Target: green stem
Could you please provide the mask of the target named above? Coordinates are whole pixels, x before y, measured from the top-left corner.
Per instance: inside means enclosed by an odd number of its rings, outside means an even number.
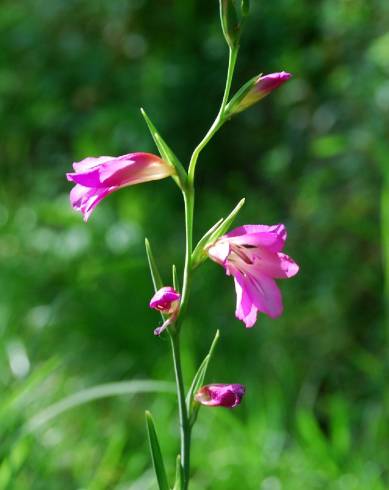
[[[187,490],[188,488],[190,476],[190,453],[191,431],[186,405],[185,394],[185,389],[183,379],[181,358],[180,349],[179,333],[178,331],[170,336],[173,357],[174,367],[176,381],[179,412],[181,449],[180,452],[181,457],[182,479],[182,485],[181,490]]]
[[[176,382],[179,411],[181,446],[181,459],[182,481],[181,490],[188,490],[190,475],[190,457],[191,427],[188,413],[185,401],[185,390],[182,371],[182,367],[180,349],[180,334],[182,319],[185,315],[189,300],[192,267],[191,260],[193,248],[193,225],[194,203],[195,194],[194,191],[194,177],[197,160],[202,150],[221,126],[224,124],[224,113],[231,87],[232,79],[238,52],[238,48],[234,48],[229,50],[229,60],[226,85],[220,109],[218,114],[213,124],[203,139],[195,149],[191,158],[188,171],[188,180],[183,192],[185,207],[185,226],[186,234],[185,261],[183,277],[183,286],[181,296],[181,301],[180,312],[174,328],[170,332],[170,337]]]
[[[232,81],[234,71],[238,54],[239,46],[229,49],[229,58],[226,84],[222,102],[217,116],[212,125],[202,140],[195,149],[191,158],[188,171],[188,179],[190,184],[193,185],[194,181],[195,171],[198,158],[201,152],[215,134],[225,122],[224,113],[225,107],[227,103],[230,92]]]
[[[385,314],[385,320],[387,328],[387,334],[389,339],[389,176],[384,176],[383,187],[381,193],[381,223],[382,245],[383,262],[384,282],[384,292]]]

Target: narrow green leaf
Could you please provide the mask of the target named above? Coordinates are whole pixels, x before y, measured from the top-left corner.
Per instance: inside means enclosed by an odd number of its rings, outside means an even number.
[[[141,109],[141,113],[144,118],[149,130],[152,137],[159,151],[162,158],[175,167],[177,174],[178,183],[182,189],[186,184],[187,174],[183,166],[179,160],[174,153],[160,135],[152,122],[142,107]]]
[[[245,202],[245,198],[242,198],[236,206],[231,212],[224,220],[214,233],[212,235],[211,240],[213,241],[215,240],[227,232],[235,219],[240,210],[243,206]]]
[[[198,243],[195,248],[194,252],[192,254],[192,268],[196,268],[198,266],[206,259],[207,255],[205,251],[206,247],[211,244],[221,236],[227,232],[245,202],[245,198],[243,198],[226,218],[220,220],[208,231]]]
[[[249,0],[242,0],[241,3],[241,8],[242,14],[243,16],[247,16],[249,13],[250,8],[250,4]]]
[[[172,274],[173,286],[176,291],[179,292],[181,291],[180,284],[180,282],[175,264],[173,264],[172,269]]]
[[[143,393],[175,393],[174,383],[150,380],[135,380],[133,381],[125,381],[102,384],[87,388],[68,396],[45,408],[30,418],[22,430],[22,432],[28,434],[38,429],[49,422],[53,419],[68,411],[90,402],[105,398],[117,396],[131,396]]]
[[[220,333],[218,329],[217,331],[211,345],[208,353],[202,362],[196,373],[194,377],[187,396],[186,401],[187,409],[191,425],[193,425],[197,417],[197,413],[199,408],[199,404],[195,403],[193,398],[196,392],[200,389],[204,382],[208,367],[210,361],[213,355],[215,348],[220,337]]]
[[[169,490],[169,486],[166,472],[161,451],[156,431],[155,426],[151,413],[147,410],[145,413],[148,438],[152,460],[158,483],[159,490]]]
[[[174,490],[181,490],[182,486],[182,472],[181,461],[181,457],[178,453],[176,461],[176,468],[175,483],[173,489]]]
[[[161,288],[163,287],[163,282],[159,273],[154,256],[152,252],[149,240],[146,237],[145,241],[145,245],[148,262],[153,284],[155,291],[157,291]]]

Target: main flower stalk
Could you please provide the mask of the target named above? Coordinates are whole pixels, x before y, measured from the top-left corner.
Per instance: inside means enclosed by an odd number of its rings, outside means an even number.
[[[191,258],[193,249],[193,234],[195,193],[194,182],[196,165],[199,155],[225,121],[224,112],[229,97],[233,75],[236,63],[238,51],[238,46],[229,49],[229,58],[225,89],[221,105],[215,120],[206,134],[194,150],[189,164],[187,184],[182,191],[185,205],[185,260],[183,276],[183,284],[181,300],[180,312],[174,329],[171,329],[170,336],[177,392],[180,426],[181,450],[181,459],[182,481],[181,490],[187,490],[189,485],[190,475],[190,458],[191,428],[186,406],[185,401],[185,388],[183,378],[181,357],[180,350],[180,332],[185,316],[189,301],[192,270]]]

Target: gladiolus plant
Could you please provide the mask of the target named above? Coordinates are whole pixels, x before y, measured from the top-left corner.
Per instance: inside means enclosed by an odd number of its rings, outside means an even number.
[[[209,258],[225,269],[226,274],[233,277],[236,294],[236,317],[248,327],[254,327],[259,311],[274,319],[283,313],[281,293],[275,280],[289,278],[297,274],[299,268],[292,258],[284,253],[287,235],[284,224],[257,224],[245,225],[229,230],[244,203],[243,198],[226,218],[222,218],[193,246],[195,179],[196,166],[201,153],[215,134],[229,119],[262,99],[289,79],[291,75],[285,71],[252,78],[231,97],[230,92],[238,54],[241,34],[249,11],[249,0],[238,2],[231,0],[220,0],[221,27],[229,49],[229,60],[224,93],[218,114],[206,134],[193,151],[186,166],[181,163],[159,133],[143,109],[142,114],[160,155],[136,152],[116,157],[107,156],[89,157],[73,164],[74,171],[67,174],[67,179],[75,184],[70,194],[71,205],[87,221],[98,204],[112,193],[132,185],[170,177],[174,180],[182,194],[185,212],[185,236],[183,276],[179,279],[174,265],[171,279],[166,282],[162,280],[149,242],[146,238],[146,250],[154,291],[148,306],[161,314],[160,324],[156,323],[154,329],[150,328],[151,341],[166,337],[170,341],[177,392],[180,438],[180,452],[177,458],[176,482],[169,482],[166,474],[165,463],[152,416],[146,412],[146,423],[150,448],[159,490],[188,490],[190,481],[190,465],[191,435],[201,406],[235,408],[242,402],[246,389],[243,384],[226,381],[203,385],[219,336],[218,330],[209,351],[194,376],[190,388],[185,388],[180,353],[180,340],[185,328],[185,319],[190,296],[193,271]]]

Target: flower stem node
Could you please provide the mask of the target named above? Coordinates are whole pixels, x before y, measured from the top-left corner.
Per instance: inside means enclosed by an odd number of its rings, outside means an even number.
[[[172,287],[163,287],[157,291],[151,299],[149,304],[150,308],[154,309],[160,312],[164,315],[167,315],[168,317],[164,322],[162,326],[159,327],[154,330],[154,334],[158,336],[170,325],[175,322],[179,312],[181,295]]]
[[[198,390],[194,397],[197,402],[203,405],[213,407],[220,406],[228,408],[234,408],[240,404],[245,393],[245,389],[244,385],[238,384],[210,384],[204,386]]]

